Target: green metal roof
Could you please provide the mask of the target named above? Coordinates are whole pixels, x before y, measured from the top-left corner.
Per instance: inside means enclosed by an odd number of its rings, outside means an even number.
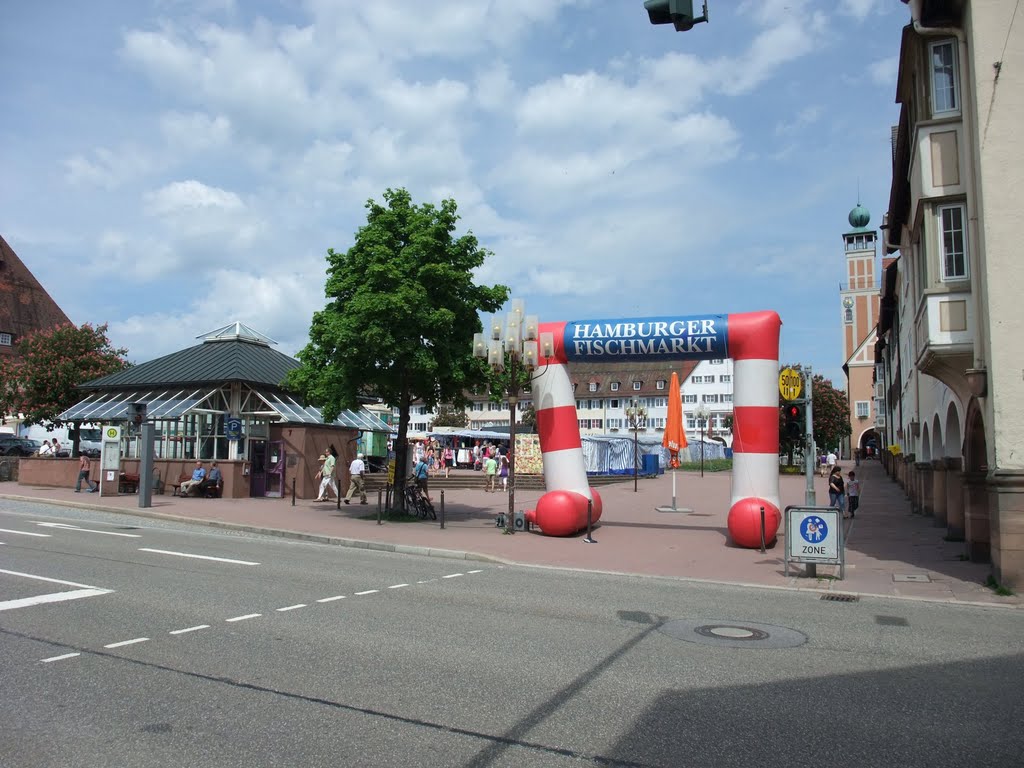
[[[117,372],[82,384],[80,388],[88,390],[103,389],[123,389],[131,387],[172,387],[176,385],[203,384],[219,385],[226,382],[239,381],[257,385],[281,386],[287,373],[300,365],[297,360],[270,348],[264,343],[238,339],[220,341],[208,340],[200,344]]]
[[[126,420],[128,403],[146,403],[149,420],[177,419],[193,409],[203,407],[206,400],[223,385],[233,382],[241,382],[257,393],[268,409],[286,423],[324,424],[320,410],[303,404],[282,389],[287,372],[300,366],[297,360],[270,348],[271,339],[240,323],[234,323],[201,336],[203,343],[82,384],[78,387],[89,395],[59,416],[63,420],[100,421]],[[332,425],[366,431],[390,433],[392,428],[366,408],[342,411]]]

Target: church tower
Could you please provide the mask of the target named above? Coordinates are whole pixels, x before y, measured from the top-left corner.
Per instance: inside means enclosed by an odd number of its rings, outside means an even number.
[[[851,229],[843,235],[846,281],[840,288],[840,305],[844,350],[844,370],[847,376],[847,394],[849,399],[851,432],[849,451],[844,453],[850,457],[854,449],[860,448],[863,454],[871,441],[878,445],[875,429],[876,412],[872,380],[875,362],[874,356],[880,297],[876,268],[877,252],[877,231],[868,228],[871,213],[859,203],[850,211],[848,219]]]

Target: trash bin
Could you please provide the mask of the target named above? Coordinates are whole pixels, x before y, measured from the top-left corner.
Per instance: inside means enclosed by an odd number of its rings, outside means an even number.
[[[642,457],[642,475],[650,477],[657,476],[659,472],[659,457],[655,454],[644,454]]]

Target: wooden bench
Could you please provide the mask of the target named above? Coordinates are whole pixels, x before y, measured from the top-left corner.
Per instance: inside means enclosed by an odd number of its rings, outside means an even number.
[[[172,491],[172,496],[180,496],[180,488],[182,483],[191,480],[191,473],[183,473],[178,476],[177,482],[170,484]]]
[[[137,474],[130,474],[121,472],[120,476],[118,489],[119,493],[137,493],[141,476]]]

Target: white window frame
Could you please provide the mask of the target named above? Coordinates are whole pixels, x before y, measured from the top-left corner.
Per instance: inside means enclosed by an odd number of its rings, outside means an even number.
[[[9,333],[4,332],[0,334],[0,346],[13,346],[13,336]]]
[[[642,386],[642,382],[638,381],[634,381],[633,383],[633,387],[632,387],[634,391],[638,391],[641,390]]]
[[[595,382],[591,382],[588,386],[588,391],[593,393],[598,391],[598,384]]]
[[[726,375],[719,375],[719,383],[731,383],[732,377],[730,373]]]
[[[696,394],[689,394],[683,396],[683,402],[686,404],[695,404],[698,402]]]
[[[934,117],[961,114],[961,93],[959,73],[958,48],[956,40],[951,38],[930,43],[928,50],[928,67],[930,83],[932,115]],[[954,106],[939,108],[938,103],[938,97],[935,62],[936,49],[948,47],[951,53],[952,98]]]
[[[870,415],[870,401],[866,400],[855,401],[855,414],[857,418],[862,418],[867,419]]]
[[[613,392],[617,392],[619,391],[620,383],[616,381],[610,383],[610,390]]]
[[[964,203],[956,203],[937,206],[936,214],[939,242],[939,248],[941,263],[941,280],[945,282],[960,281],[969,279],[969,251],[966,207]],[[945,211],[959,210],[960,221],[959,230],[962,246],[963,274],[949,274],[947,269],[948,260],[951,255],[947,253],[946,242],[947,231],[945,226],[944,217]]]
[[[666,381],[662,380],[658,380],[657,382],[656,380],[656,390],[664,390],[666,387]]]

